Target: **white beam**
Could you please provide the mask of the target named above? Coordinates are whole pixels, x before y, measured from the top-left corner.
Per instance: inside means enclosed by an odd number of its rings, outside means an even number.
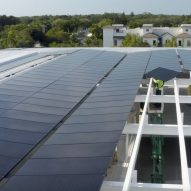
[[[144,124],[146,113],[149,101],[150,93],[151,93],[152,81],[153,80],[151,77],[150,81],[147,94],[143,111],[139,126],[135,142],[131,157],[128,167],[127,173],[125,179],[122,191],[128,191],[130,187],[131,183],[132,176],[133,170],[134,170],[137,157],[140,145],[142,135]]]
[[[175,103],[174,96],[175,95],[151,95],[149,101],[151,103]],[[179,96],[179,102],[182,103],[191,103],[191,96]],[[147,95],[137,95],[135,98],[135,102],[145,102],[146,96]]]
[[[183,186],[178,184],[159,184],[143,183],[138,183],[136,184],[132,184],[130,191],[181,191],[183,190]]]
[[[130,191],[182,191],[182,185],[176,184],[161,184],[141,183],[137,183],[135,184],[131,184]],[[100,190],[101,191],[122,191],[123,186],[123,182],[108,181],[104,181]]]
[[[144,124],[144,129],[142,133],[142,134],[147,135],[155,135],[178,136],[178,126],[176,125],[158,124]],[[137,134],[139,124],[126,124],[123,130],[122,134]],[[184,125],[183,128],[184,128],[185,136],[191,136],[191,125]]]
[[[180,107],[179,96],[177,84],[176,80],[174,80],[174,91],[175,95],[176,107],[177,120],[178,126],[179,142],[180,152],[181,166],[181,170],[183,186],[183,191],[190,191],[189,173],[188,169],[187,156],[186,152],[185,143],[183,127],[183,122],[182,120]]]

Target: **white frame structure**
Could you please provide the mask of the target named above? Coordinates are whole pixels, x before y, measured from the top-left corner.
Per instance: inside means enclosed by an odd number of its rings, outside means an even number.
[[[151,92],[152,88],[152,83],[153,79],[151,78],[150,80],[148,89],[147,94],[143,111],[140,122],[136,138],[134,146],[132,153],[131,158],[129,163],[127,172],[123,187],[122,191],[128,191],[130,187],[131,183],[131,182],[133,171],[134,170],[137,157],[142,136],[142,132],[143,132],[145,118],[149,101],[149,99]]]
[[[135,102],[145,102],[143,111],[139,125],[135,124],[127,124],[124,129],[123,134],[137,134],[135,142],[130,161],[128,167],[124,183],[119,190],[125,191],[144,190],[174,190],[191,191],[189,173],[186,150],[185,142],[184,129],[182,128],[187,128],[187,131],[190,131],[191,127],[190,125],[184,126],[180,107],[180,103],[191,103],[191,96],[179,96],[179,90],[176,78],[174,81],[174,91],[175,95],[171,96],[155,96],[151,95],[152,79],[151,77],[146,97],[145,95],[138,95],[135,100]],[[135,166],[142,136],[142,134],[152,134],[153,130],[151,124],[146,124],[144,123],[149,102],[175,103],[176,105],[177,125],[155,125],[157,130],[156,134],[160,135],[159,128],[161,127],[166,130],[162,135],[174,135],[178,136],[179,141],[180,153],[181,166],[182,184],[175,185],[171,184],[167,186],[164,184],[142,184],[142,186],[138,183],[136,184],[132,183],[132,176]],[[132,126],[132,129],[127,128]],[[133,125],[136,128],[133,130]],[[177,190],[176,188],[177,185]]]
[[[177,117],[178,129],[179,143],[180,153],[181,167],[182,181],[183,187],[183,191],[190,191],[189,173],[188,170],[187,156],[186,152],[185,141],[183,127],[183,123],[181,115],[180,105],[179,98],[179,92],[176,80],[175,78],[174,83],[174,91],[175,95],[176,111]]]

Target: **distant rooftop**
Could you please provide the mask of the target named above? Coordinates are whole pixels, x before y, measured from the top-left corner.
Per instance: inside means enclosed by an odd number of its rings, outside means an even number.
[[[143,24],[143,27],[153,27],[153,24]]]
[[[191,27],[191,24],[181,24],[181,27]]]
[[[124,25],[122,24],[112,24],[113,27],[124,27]]]

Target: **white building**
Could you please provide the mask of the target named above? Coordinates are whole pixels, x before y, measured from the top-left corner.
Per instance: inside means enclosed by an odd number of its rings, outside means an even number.
[[[170,39],[175,38],[177,42],[177,46],[180,47],[191,47],[191,24],[183,24],[179,27],[153,27],[153,24],[144,24],[142,28],[139,28],[131,29],[121,24],[116,24],[111,26],[107,26],[103,28],[103,46],[106,47],[121,46],[123,40],[127,34],[135,34],[140,36],[143,38],[143,42],[147,42],[151,47],[159,46],[160,47],[164,46],[167,41],[168,40],[172,40]]]

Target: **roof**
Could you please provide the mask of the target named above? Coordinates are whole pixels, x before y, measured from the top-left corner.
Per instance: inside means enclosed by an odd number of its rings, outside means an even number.
[[[120,28],[124,28],[126,27],[122,24],[115,24],[111,25],[108,25],[103,27],[104,30],[105,28],[108,29],[106,28],[111,29]]]
[[[153,24],[143,24],[143,27],[153,27]]]
[[[143,35],[143,38],[158,38],[159,36],[153,33],[147,33]]]
[[[161,67],[159,67],[151,71],[146,74],[146,77],[153,78],[165,81],[165,82],[170,80],[174,78],[179,76],[182,73],[172,70]]]
[[[165,33],[160,36],[164,36],[167,35],[174,36],[168,32]]]
[[[191,24],[181,24],[181,27],[191,27]]]
[[[0,165],[0,170],[1,178],[7,180],[0,191],[38,191],[42,190],[51,191],[61,191],[65,190],[80,191],[99,191],[111,159],[132,106],[145,70],[150,71],[160,67],[177,71],[181,71],[181,68],[177,61],[176,49],[130,49],[126,48],[122,49],[118,48],[114,49],[94,48],[90,49],[82,48],[74,48],[70,49],[27,49],[28,53],[28,57],[32,57],[33,68],[26,62],[22,62],[19,66],[28,66],[27,70],[17,71],[17,75],[11,75],[1,82],[0,87],[0,101],[1,105],[0,118],[0,159],[4,165]],[[13,59],[7,60],[11,69],[16,69],[18,66],[15,61],[26,59],[21,56],[27,56],[26,54]],[[8,50],[0,51],[0,57],[4,57]],[[33,56],[40,56],[40,60],[45,59],[39,65],[39,59],[34,58]],[[5,62],[1,62],[0,68],[5,66]],[[12,52],[12,54],[20,54],[24,49],[19,52]],[[9,171],[9,177],[5,177]],[[35,64],[38,63],[37,68]]]
[[[112,24],[113,27],[124,27],[124,25],[122,24]]]
[[[178,35],[177,34],[177,38],[191,38],[191,35],[187,33],[182,33]]]

